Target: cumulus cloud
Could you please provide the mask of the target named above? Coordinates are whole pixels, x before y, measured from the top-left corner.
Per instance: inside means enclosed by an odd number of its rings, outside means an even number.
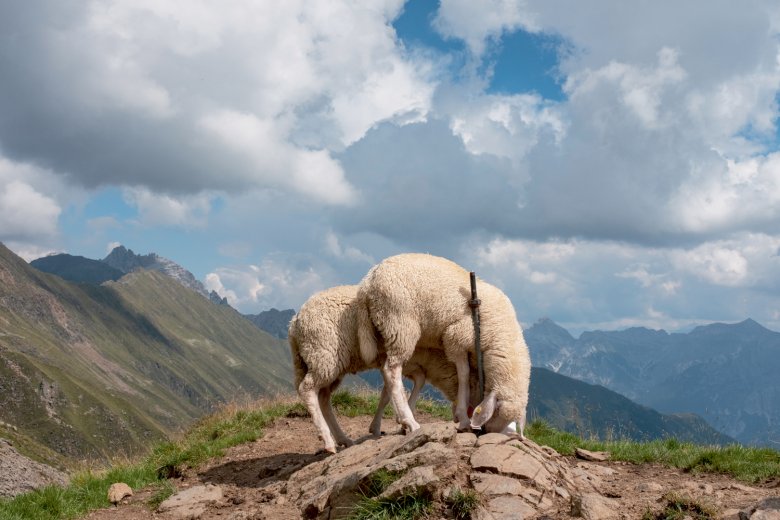
[[[156,193],[144,188],[125,188],[122,193],[125,201],[136,208],[142,225],[151,226],[196,228],[205,226],[210,212],[212,195],[204,194],[176,197],[164,194]]]

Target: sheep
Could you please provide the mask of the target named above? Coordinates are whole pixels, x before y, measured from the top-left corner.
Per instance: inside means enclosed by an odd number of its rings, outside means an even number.
[[[388,258],[373,267],[360,283],[358,294],[359,303],[370,317],[371,324],[383,339],[384,361],[381,369],[398,421],[409,431],[420,428],[404,398],[401,380],[402,367],[418,349],[443,349],[446,356],[456,367],[458,379],[455,419],[462,430],[484,426],[487,431],[510,433],[516,420],[523,438],[530,379],[530,356],[511,302],[499,289],[478,279],[478,294],[482,304],[480,308],[486,395],[469,420],[468,414],[470,365],[468,356],[474,352],[474,332],[470,307],[469,272],[450,260],[426,254],[403,254]],[[375,344],[360,344],[364,357],[370,358]]]
[[[289,324],[288,336],[295,372],[296,388],[308,410],[328,452],[335,453],[337,444],[348,446],[353,443],[339,426],[334,414],[330,398],[332,393],[339,385],[345,374],[379,367],[376,337],[365,308],[357,305],[357,286],[339,286],[319,292],[308,299]],[[410,359],[402,373],[414,381],[414,386],[407,405],[412,409],[427,378],[452,401],[457,393],[457,374],[454,366],[441,356],[422,351]],[[383,411],[389,400],[388,390],[384,387],[379,406],[370,427],[370,433],[379,436]],[[362,358],[362,352],[370,353],[367,359]]]

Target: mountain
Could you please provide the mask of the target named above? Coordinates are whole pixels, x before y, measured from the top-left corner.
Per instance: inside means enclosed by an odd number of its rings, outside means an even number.
[[[34,260],[29,263],[38,270],[57,275],[72,282],[98,284],[111,280],[115,281],[122,277],[124,272],[113,267],[101,261],[89,259],[81,256],[75,256],[67,254],[54,254]]]
[[[540,320],[524,332],[530,350],[534,365],[548,368],[564,375],[606,387],[642,404],[666,413],[691,412],[698,414],[720,431],[746,444],[771,444],[780,440],[780,352],[780,335],[749,319],[735,324],[717,323],[698,327],[688,333],[674,333],[637,327],[619,331],[586,331],[578,338],[566,339],[561,328],[549,320]]]
[[[178,264],[155,253],[150,253],[146,255],[137,255],[131,250],[120,245],[113,249],[102,261],[106,264],[124,273],[129,273],[139,268],[158,271],[177,281],[184,286],[192,290],[197,292],[208,299],[210,296],[201,282],[195,278],[193,274]]]
[[[296,312],[292,309],[282,310],[282,311],[273,308],[254,315],[248,314],[243,316],[261,329],[278,338],[286,339],[288,335],[288,329],[289,323]]]
[[[695,414],[662,414],[650,408],[638,404],[619,394],[601,386],[590,384],[558,374],[544,368],[532,367],[528,408],[528,422],[537,419],[542,419],[559,429],[568,431],[584,438],[597,437],[602,440],[627,439],[642,441],[673,437],[679,440],[703,444],[730,444],[736,441],[712,428],[705,420]],[[372,387],[381,389],[382,377],[377,369],[358,374],[360,379]],[[432,386],[426,386],[424,393],[436,399],[444,399]],[[359,386],[360,382],[353,380],[346,383]]]
[[[290,374],[292,370],[288,345],[258,329],[228,306],[216,305],[157,271],[139,270],[101,286],[70,283],[62,278],[38,271],[0,244],[0,431],[0,435],[28,439],[29,450],[48,460],[45,446],[71,459],[106,458],[143,449],[152,439],[173,433],[218,405],[228,401],[292,390]]]

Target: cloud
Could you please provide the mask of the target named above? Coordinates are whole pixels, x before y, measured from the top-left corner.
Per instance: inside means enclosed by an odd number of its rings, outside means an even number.
[[[155,193],[145,188],[124,188],[123,193],[123,199],[129,204],[137,208],[141,224],[145,226],[196,228],[205,227],[211,208],[212,195],[204,194],[189,196],[175,197],[168,195]]]

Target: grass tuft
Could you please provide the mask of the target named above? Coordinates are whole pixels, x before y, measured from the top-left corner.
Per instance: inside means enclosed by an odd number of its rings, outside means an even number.
[[[470,520],[482,503],[482,497],[476,491],[471,489],[464,491],[460,489],[454,489],[446,500],[452,512],[452,517],[458,520]]]
[[[626,440],[604,441],[582,439],[570,433],[558,431],[543,421],[537,420],[530,424],[526,431],[527,436],[539,444],[550,446],[561,454],[572,455],[577,447],[595,451],[609,451],[612,459],[640,464],[649,462],[658,463],[688,471],[726,474],[746,482],[757,483],[780,475],[780,452],[768,448],[746,447],[741,445],[717,446],[701,446],[672,439],[638,442]]]
[[[685,519],[698,520],[707,520],[716,518],[718,513],[717,509],[708,504],[693,499],[687,496],[672,492],[666,494],[662,497],[662,501],[667,503],[661,512],[655,513],[649,510],[643,515],[642,520],[681,520]]]

